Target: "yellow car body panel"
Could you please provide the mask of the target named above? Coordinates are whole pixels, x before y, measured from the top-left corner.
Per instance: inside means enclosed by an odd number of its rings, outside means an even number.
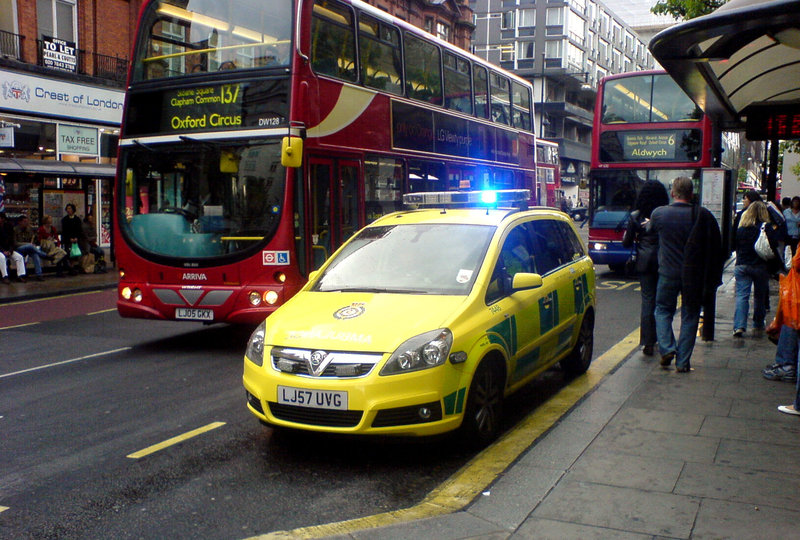
[[[506,370],[503,394],[511,393],[566,356],[575,345],[584,313],[595,308],[594,267],[583,247],[583,254],[543,275],[543,286],[517,291],[487,303],[493,271],[509,231],[520,224],[543,219],[565,222],[578,237],[571,220],[559,212],[542,209],[519,212],[499,211],[449,210],[444,214],[438,209],[395,213],[385,216],[368,226],[440,223],[483,225],[496,227],[469,295],[402,294],[373,292],[313,291],[316,282],[339,252],[333,255],[301,291],[267,319],[261,366],[245,357],[243,379],[250,411],[265,423],[316,431],[362,434],[429,435],[453,430],[461,425],[472,377],[481,361],[492,355],[501,358]],[[277,368],[271,354],[278,349],[336,352],[373,355],[379,359],[367,375],[352,377],[315,376],[284,372]],[[382,376],[381,372],[392,354],[408,339],[439,329],[448,329],[453,335],[448,360],[436,367]],[[301,409],[310,416],[297,418],[273,413],[287,404],[278,405],[280,391],[285,396],[324,401],[332,396],[346,397],[347,411],[363,411],[359,418],[352,417],[347,425],[326,425],[315,420],[329,414],[329,409]],[[420,408],[420,417],[431,404],[440,409],[440,419],[414,419],[415,408]],[[382,425],[395,412],[411,423]]]

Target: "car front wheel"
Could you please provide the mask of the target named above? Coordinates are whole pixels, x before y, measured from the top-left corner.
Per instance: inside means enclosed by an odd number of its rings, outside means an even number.
[[[561,365],[564,371],[568,376],[573,377],[580,375],[586,372],[592,360],[593,346],[594,315],[592,311],[587,311],[584,315],[578,335],[577,341],[574,347],[567,357],[561,360]]]
[[[502,419],[503,397],[503,390],[504,384],[502,372],[497,363],[484,359],[477,368],[470,385],[464,419],[462,423],[462,433],[470,442],[480,446],[484,446],[492,441],[498,436]]]

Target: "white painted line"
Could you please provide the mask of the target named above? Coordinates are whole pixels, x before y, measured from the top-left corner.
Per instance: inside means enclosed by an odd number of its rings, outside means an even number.
[[[63,361],[27,369],[5,374],[0,374],[0,379],[6,378],[22,374],[54,367],[89,359],[95,358],[112,354],[128,350],[129,350],[133,347],[125,347],[111,350],[93,354],[80,357]]]
[[[0,513],[5,512],[3,511],[9,510],[9,507],[0,506]]]

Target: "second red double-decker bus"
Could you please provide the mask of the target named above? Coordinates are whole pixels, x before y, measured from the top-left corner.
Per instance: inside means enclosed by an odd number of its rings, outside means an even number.
[[[680,175],[695,179],[696,193],[700,193],[701,168],[712,166],[712,125],[709,119],[664,71],[647,71],[607,76],[599,85],[594,117],[591,157],[588,253],[596,264],[605,264],[615,271],[623,272],[625,263],[631,255],[631,249],[623,247],[621,242],[629,215],[641,185],[649,179],[660,180],[669,189],[671,181]]]
[[[118,309],[121,316],[202,321],[258,322],[289,298],[339,245],[363,225],[400,207],[403,192],[496,188],[536,188],[531,84],[358,0],[233,0],[224,2],[153,0],[143,4],[124,113],[117,184],[115,245],[120,272]]]

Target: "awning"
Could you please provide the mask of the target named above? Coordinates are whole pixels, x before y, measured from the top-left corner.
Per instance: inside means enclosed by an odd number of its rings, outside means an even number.
[[[64,161],[6,158],[0,158],[0,173],[11,173],[34,174],[50,176],[69,177],[115,178],[116,166],[107,164],[69,162]]]
[[[800,104],[800,2],[796,0],[731,0],[711,14],[684,22],[662,31],[651,40],[649,47],[654,57],[707,114],[724,129],[736,130],[744,128],[748,109],[759,106],[760,114]]]

